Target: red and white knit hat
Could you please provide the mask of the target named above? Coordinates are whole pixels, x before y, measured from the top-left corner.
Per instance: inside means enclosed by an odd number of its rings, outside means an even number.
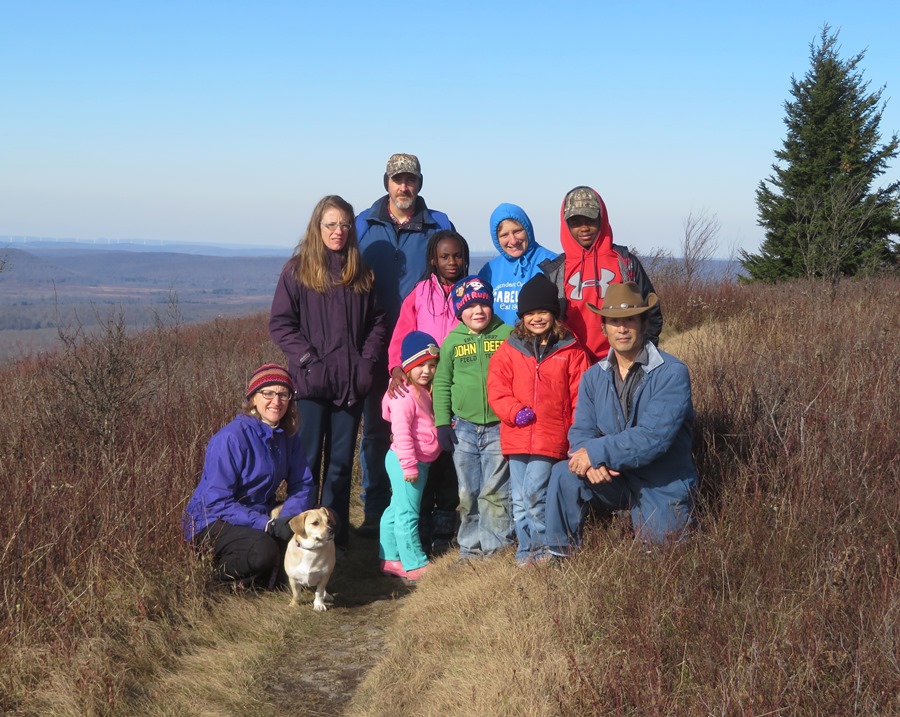
[[[250,379],[247,390],[246,395],[248,399],[257,391],[267,386],[274,385],[281,385],[287,387],[293,396],[295,392],[295,386],[287,370],[283,367],[274,363],[268,363],[261,366],[254,371]]]

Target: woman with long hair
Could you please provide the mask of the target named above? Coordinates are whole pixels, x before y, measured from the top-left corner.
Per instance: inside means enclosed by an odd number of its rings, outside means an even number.
[[[373,291],[373,272],[365,263],[359,251],[352,206],[339,196],[329,195],[320,200],[314,209],[305,233],[283,270],[274,294],[269,325],[270,335],[286,356],[297,391],[297,401],[301,424],[300,436],[314,475],[320,481],[321,503],[335,511],[342,522],[336,537],[338,547],[348,547],[350,483],[363,402],[371,387],[375,364],[387,338],[384,312],[377,305]]]

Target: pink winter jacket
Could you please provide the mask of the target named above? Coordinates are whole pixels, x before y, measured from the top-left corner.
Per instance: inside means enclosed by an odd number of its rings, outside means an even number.
[[[382,412],[384,419],[391,424],[392,432],[391,448],[397,455],[405,476],[418,474],[418,462],[430,463],[436,459],[441,451],[437,438],[434,422],[434,413],[431,393],[420,386],[410,384],[408,392],[397,398],[392,398],[386,393],[382,402]]]
[[[398,320],[390,341],[388,352],[388,370],[401,366],[401,347],[403,338],[411,331],[420,331],[430,334],[439,346],[443,342],[450,330],[459,323],[454,314],[449,295],[440,284],[436,275],[432,274],[429,278],[418,282],[402,303]]]

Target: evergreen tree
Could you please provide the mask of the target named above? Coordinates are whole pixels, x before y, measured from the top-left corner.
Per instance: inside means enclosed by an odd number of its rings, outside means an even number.
[[[879,126],[884,106],[881,102],[882,89],[870,94],[859,67],[865,52],[841,61],[836,36],[826,24],[817,44],[810,43],[811,68],[801,80],[791,77],[791,99],[785,102],[787,134],[782,149],[775,152],[777,161],[768,180],[760,182],[757,191],[758,222],[766,231],[760,254],[742,252],[741,261],[751,280],[774,281],[796,277],[824,277],[836,281],[842,276],[877,270],[897,263],[898,246],[890,237],[900,233],[900,181],[883,188],[871,189],[875,179],[883,174],[900,146],[896,132],[887,144],[880,145]]]

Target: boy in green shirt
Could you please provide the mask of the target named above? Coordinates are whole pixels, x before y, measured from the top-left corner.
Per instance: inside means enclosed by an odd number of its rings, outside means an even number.
[[[490,358],[511,332],[512,328],[493,315],[493,290],[489,283],[476,276],[468,276],[456,283],[451,291],[455,314],[461,323],[451,330],[441,346],[441,357],[433,383],[433,400],[438,439],[443,449],[452,453],[459,484],[459,510],[461,522],[457,538],[462,559],[480,558],[513,543],[513,526],[511,514],[508,464],[501,451],[499,433],[499,419],[488,404],[486,383]]]

